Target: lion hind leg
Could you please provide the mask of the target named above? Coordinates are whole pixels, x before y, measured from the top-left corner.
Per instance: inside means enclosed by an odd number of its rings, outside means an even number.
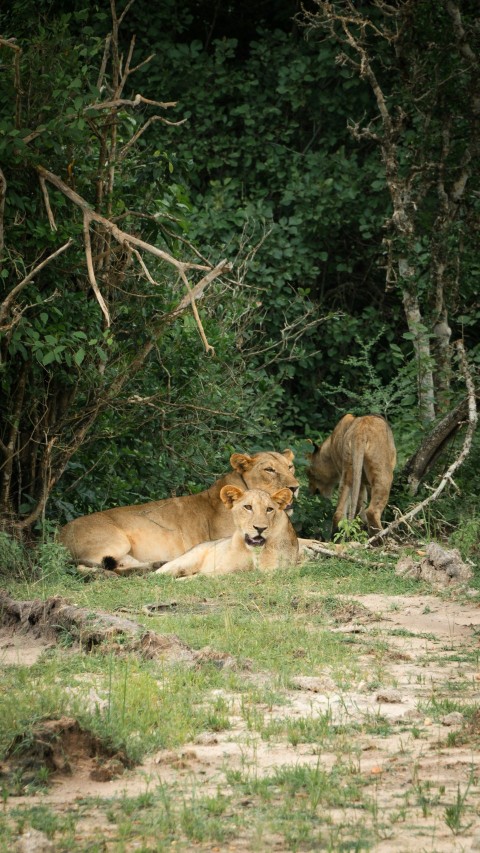
[[[360,516],[360,517],[364,523],[367,523],[366,509],[368,501],[368,495],[366,486],[362,484],[355,509],[354,517]]]
[[[123,529],[111,521],[109,517],[98,513],[91,516],[81,517],[67,524],[60,532],[59,540],[70,552],[75,561],[85,565],[92,564],[102,566],[107,558],[110,565],[116,565],[127,558],[131,560],[132,542]]]
[[[105,555],[102,559],[102,566],[107,569],[123,568],[146,567],[151,564],[142,562],[135,558],[129,554],[126,554],[119,558],[109,555]]]
[[[332,523],[332,536],[338,531],[340,522],[347,514],[349,510],[349,506],[351,494],[351,485],[347,481],[343,480],[340,486],[338,500]]]
[[[370,503],[366,511],[366,515],[369,533],[372,536],[379,532],[382,528],[381,516],[387,504],[390,492],[393,477],[387,481],[376,483],[372,486]]]

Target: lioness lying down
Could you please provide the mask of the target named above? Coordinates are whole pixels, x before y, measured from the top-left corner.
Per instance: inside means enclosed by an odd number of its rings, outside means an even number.
[[[205,542],[196,546],[183,555],[159,568],[156,574],[165,574],[175,577],[185,577],[196,574],[223,574],[251,569],[271,570],[284,566],[293,565],[297,562],[299,553],[298,541],[293,527],[285,511],[291,499],[291,490],[283,488],[271,495],[264,491],[256,489],[245,491],[233,485],[225,485],[220,492],[220,498],[230,512],[235,528],[233,536],[213,541]]]
[[[243,489],[260,489],[272,494],[283,488],[288,488],[290,500],[286,505],[286,512],[291,513],[293,499],[299,488],[293,464],[294,455],[290,449],[283,452],[260,452],[253,455],[234,453],[230,459],[232,470],[203,492],[144,504],[114,508],[80,517],[66,524],[60,531],[59,538],[78,563],[103,565],[107,568],[134,566],[171,561],[199,543],[233,535],[234,529],[233,515],[220,498],[221,489],[228,484]]]
[[[339,422],[329,437],[310,454],[310,463],[307,471],[311,493],[319,492],[326,497],[330,497],[335,487],[340,483],[337,506],[333,518],[332,533],[337,532],[340,519],[346,516],[352,520],[358,513],[367,524],[370,537],[381,529],[381,516],[389,497],[396,460],[396,451],[392,432],[384,418],[376,415],[357,417],[347,413]],[[364,509],[368,496],[370,491],[370,501],[368,507]]]

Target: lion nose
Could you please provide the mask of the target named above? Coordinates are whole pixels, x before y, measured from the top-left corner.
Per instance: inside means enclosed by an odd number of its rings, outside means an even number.
[[[257,532],[260,537],[266,529],[266,527],[261,527],[254,525],[254,527]]]
[[[298,490],[299,487],[297,486],[294,487],[293,486],[289,487],[294,497],[297,494]]]

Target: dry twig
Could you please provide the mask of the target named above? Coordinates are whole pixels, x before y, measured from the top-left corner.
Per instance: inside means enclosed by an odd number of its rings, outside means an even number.
[[[55,258],[71,246],[73,242],[71,237],[66,243],[54,252],[33,268],[29,274],[11,290],[0,306],[0,324],[4,321],[11,306],[11,305],[22,289],[27,286],[32,279],[49,263]]]
[[[450,466],[443,476],[439,484],[429,496],[407,513],[394,520],[390,525],[368,540],[366,547],[383,540],[402,524],[407,522],[416,516],[424,508],[438,498],[448,483],[453,483],[453,474],[461,465],[469,454],[478,418],[476,403],[476,393],[474,383],[470,373],[464,347],[463,341],[459,340],[455,343],[468,394],[468,425],[462,449],[456,460]]]

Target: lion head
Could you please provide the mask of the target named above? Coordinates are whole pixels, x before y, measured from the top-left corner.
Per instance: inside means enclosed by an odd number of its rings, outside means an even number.
[[[234,471],[238,473],[246,489],[262,490],[272,495],[282,489],[290,489],[290,498],[285,508],[289,516],[293,510],[293,499],[298,494],[299,482],[295,477],[295,469],[293,463],[294,455],[291,450],[287,449],[282,452],[259,452],[251,456],[246,454],[234,453],[229,460]]]
[[[247,547],[251,549],[261,548],[281,530],[283,530],[286,520],[283,514],[291,499],[291,492],[289,488],[282,488],[271,495],[262,490],[256,489],[243,490],[235,486],[227,485],[220,490],[220,497],[225,506],[232,511],[235,527],[241,534]]]

